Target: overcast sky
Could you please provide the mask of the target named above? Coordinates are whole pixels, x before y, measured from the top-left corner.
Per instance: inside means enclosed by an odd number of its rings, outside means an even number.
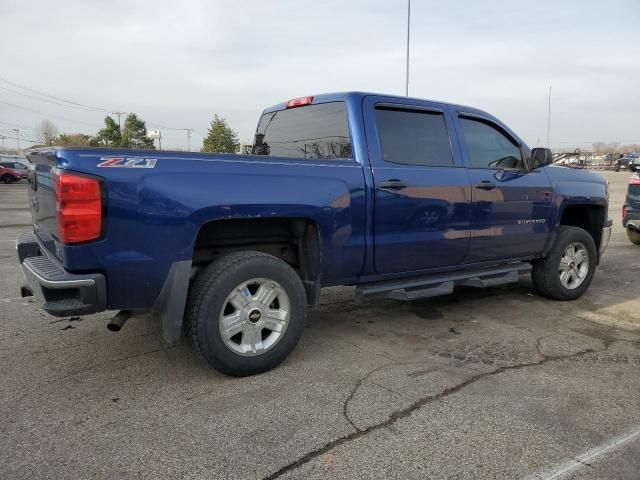
[[[42,1],[0,0],[0,78],[82,104],[138,113],[151,126],[192,128],[203,134],[214,112],[226,118],[244,141],[251,139],[262,108],[290,98],[322,92],[356,90],[403,94],[406,30],[406,0],[179,1],[73,0]],[[583,146],[595,141],[640,142],[640,0],[526,1],[412,1],[410,95],[471,105],[489,111],[505,121],[531,145],[546,143],[548,87],[552,86],[551,145],[556,147]],[[62,131],[94,133],[102,126],[102,112],[69,108],[18,95],[15,91],[27,92],[0,80],[0,135],[7,135],[19,124],[25,137],[34,135],[30,129],[46,117]],[[184,132],[164,130],[165,146],[186,148]],[[192,149],[200,149],[202,135],[194,132]]]

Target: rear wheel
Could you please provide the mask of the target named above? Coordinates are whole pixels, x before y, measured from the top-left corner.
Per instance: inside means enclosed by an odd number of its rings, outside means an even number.
[[[244,376],[263,372],[273,368],[283,361],[294,348],[303,332],[306,313],[306,300],[305,291],[299,276],[287,263],[273,256],[257,252],[236,252],[216,260],[200,273],[190,290],[187,314],[189,333],[196,349],[211,366],[228,375]]]
[[[593,239],[589,233],[582,228],[569,226],[559,226],[558,235],[554,244],[547,257],[533,262],[532,279],[535,289],[542,295],[546,297],[561,300],[572,300],[581,297],[589,286],[594,275],[597,262],[597,250]]]
[[[628,238],[633,244],[640,245],[640,232],[629,228],[627,228],[627,234]]]
[[[13,176],[12,175],[6,174],[1,177],[2,182],[6,184],[10,184],[14,182],[15,180]]]

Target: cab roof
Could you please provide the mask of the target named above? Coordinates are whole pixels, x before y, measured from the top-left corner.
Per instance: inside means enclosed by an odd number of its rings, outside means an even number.
[[[411,101],[420,102],[430,102],[444,106],[448,106],[471,113],[479,114],[493,118],[493,116],[486,112],[470,106],[429,99],[373,92],[353,91],[335,92],[312,95],[313,100],[310,104],[316,104],[339,101],[352,102],[352,101],[359,102],[363,99],[368,96],[384,97],[391,100],[397,100],[403,102]],[[262,114],[285,109],[289,100],[265,108]]]

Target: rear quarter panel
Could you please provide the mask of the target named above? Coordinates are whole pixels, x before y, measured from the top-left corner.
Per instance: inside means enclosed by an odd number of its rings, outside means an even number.
[[[322,246],[323,285],[351,283],[362,268],[365,245],[365,200],[363,168],[354,161],[306,161],[248,156],[174,153],[167,152],[77,151],[58,152],[65,168],[106,177],[108,192],[108,211],[107,232],[104,240],[87,245],[61,247],[63,264],[72,271],[104,271],[108,282],[109,308],[149,308],[161,289],[173,262],[191,259],[197,234],[202,225],[210,221],[235,218],[297,217],[310,219],[318,225]],[[154,168],[139,168],[97,167],[103,157],[123,155],[130,157],[152,157],[158,159]]]

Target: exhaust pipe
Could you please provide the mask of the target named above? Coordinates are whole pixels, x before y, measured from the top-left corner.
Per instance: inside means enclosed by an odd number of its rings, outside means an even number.
[[[135,313],[131,310],[123,310],[118,313],[111,319],[107,325],[108,330],[113,331],[111,332],[116,332],[120,331],[128,319]]]

